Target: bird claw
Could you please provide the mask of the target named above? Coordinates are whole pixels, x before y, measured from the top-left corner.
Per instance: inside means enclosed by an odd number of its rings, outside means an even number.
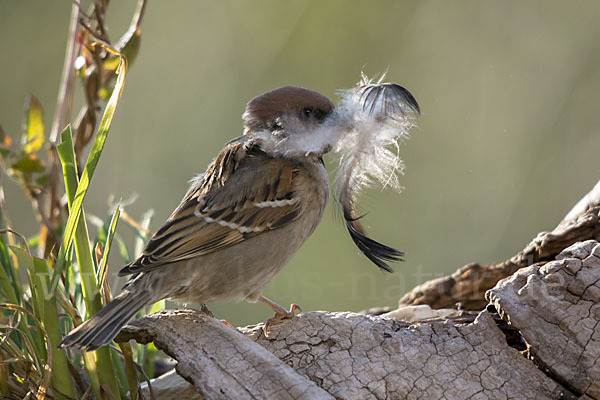
[[[230,328],[235,329],[229,322],[223,319],[219,320],[219,321]]]
[[[214,314],[210,311],[206,305],[207,304],[202,304],[200,308],[200,311],[210,317],[215,318]],[[233,329],[235,329],[229,322],[223,319],[219,319],[220,322],[225,325]]]
[[[282,308],[280,311],[276,311],[274,317],[267,319],[264,324],[263,328],[263,332],[265,337],[269,338],[269,330],[273,325],[281,323],[284,319],[290,319],[294,317],[296,311],[302,312],[301,307],[295,304],[291,304],[289,311]]]

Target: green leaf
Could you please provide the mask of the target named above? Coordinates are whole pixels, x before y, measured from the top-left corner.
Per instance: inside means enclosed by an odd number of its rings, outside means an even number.
[[[21,172],[25,174],[29,174],[37,172],[44,172],[45,165],[42,160],[41,160],[34,154],[23,154],[17,161],[12,164],[12,168]]]
[[[44,133],[43,112],[41,104],[37,98],[31,94],[29,94],[26,100],[25,107],[25,114],[23,126],[23,149],[25,153],[32,153],[38,151],[45,142]]]

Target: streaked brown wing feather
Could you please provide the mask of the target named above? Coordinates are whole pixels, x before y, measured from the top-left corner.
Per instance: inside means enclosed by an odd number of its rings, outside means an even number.
[[[300,214],[300,205],[293,193],[293,184],[295,172],[294,166],[288,161],[268,157],[262,153],[251,150],[246,143],[234,142],[226,147],[209,167],[204,177],[192,186],[178,207],[163,226],[154,234],[140,257],[120,271],[118,275],[123,275],[151,270],[163,265],[204,255],[241,242],[268,230],[277,229],[295,220]]]

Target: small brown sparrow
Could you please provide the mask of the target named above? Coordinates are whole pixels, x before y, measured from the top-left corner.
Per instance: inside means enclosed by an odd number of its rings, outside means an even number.
[[[329,196],[329,183],[322,156],[333,148],[333,137],[345,126],[353,125],[334,113],[334,105],[329,99],[317,92],[303,88],[287,86],[263,94],[249,101],[244,116],[244,135],[229,142],[209,166],[205,173],[193,179],[190,188],[179,205],[166,222],[152,237],[140,257],[122,269],[118,275],[134,274],[118,296],[95,315],[67,335],[59,346],[94,350],[110,342],[124,325],[144,306],[166,298],[185,303],[191,302],[204,303],[223,298],[241,298],[251,302],[262,301],[275,310],[275,316],[265,323],[265,334],[271,325],[285,318],[291,318],[299,307],[292,305],[289,311],[261,295],[263,288],[283,267],[314,231],[321,219]],[[384,260],[398,260],[402,253],[374,241],[365,235],[355,215],[352,200],[348,198],[343,205],[348,229],[357,246],[373,261],[382,268],[388,268]],[[399,91],[392,99],[381,97],[385,102],[395,100],[412,101]],[[395,88],[379,86],[382,92],[394,93]],[[381,93],[367,98],[379,101]],[[349,176],[348,181],[356,180],[355,175]]]
[[[262,296],[262,289],[283,267],[313,232],[321,220],[329,195],[328,177],[321,157],[327,149],[306,153],[292,150],[291,142],[315,130],[335,108],[331,101],[315,91],[296,87],[282,87],[259,96],[248,102],[243,118],[245,126],[244,135],[228,143],[203,174],[195,178],[180,204],[160,229],[153,235],[141,256],[120,271],[119,275],[134,274],[121,293],[98,313],[71,332],[61,342],[60,347],[75,347],[90,351],[109,343],[124,325],[144,306],[166,298],[185,303],[191,302],[204,303],[223,298],[241,298],[253,302],[264,301],[277,313],[270,323],[293,316],[296,306],[289,311]]]

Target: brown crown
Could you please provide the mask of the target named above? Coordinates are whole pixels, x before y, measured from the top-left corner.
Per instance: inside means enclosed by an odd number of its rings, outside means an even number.
[[[326,97],[315,91],[299,87],[289,86],[285,86],[265,93],[254,98],[247,103],[246,110],[243,117],[246,125],[251,128],[265,128],[270,126],[276,118],[287,112],[296,112],[306,108],[312,108],[321,111],[326,114],[330,113],[334,107],[333,103]]]

